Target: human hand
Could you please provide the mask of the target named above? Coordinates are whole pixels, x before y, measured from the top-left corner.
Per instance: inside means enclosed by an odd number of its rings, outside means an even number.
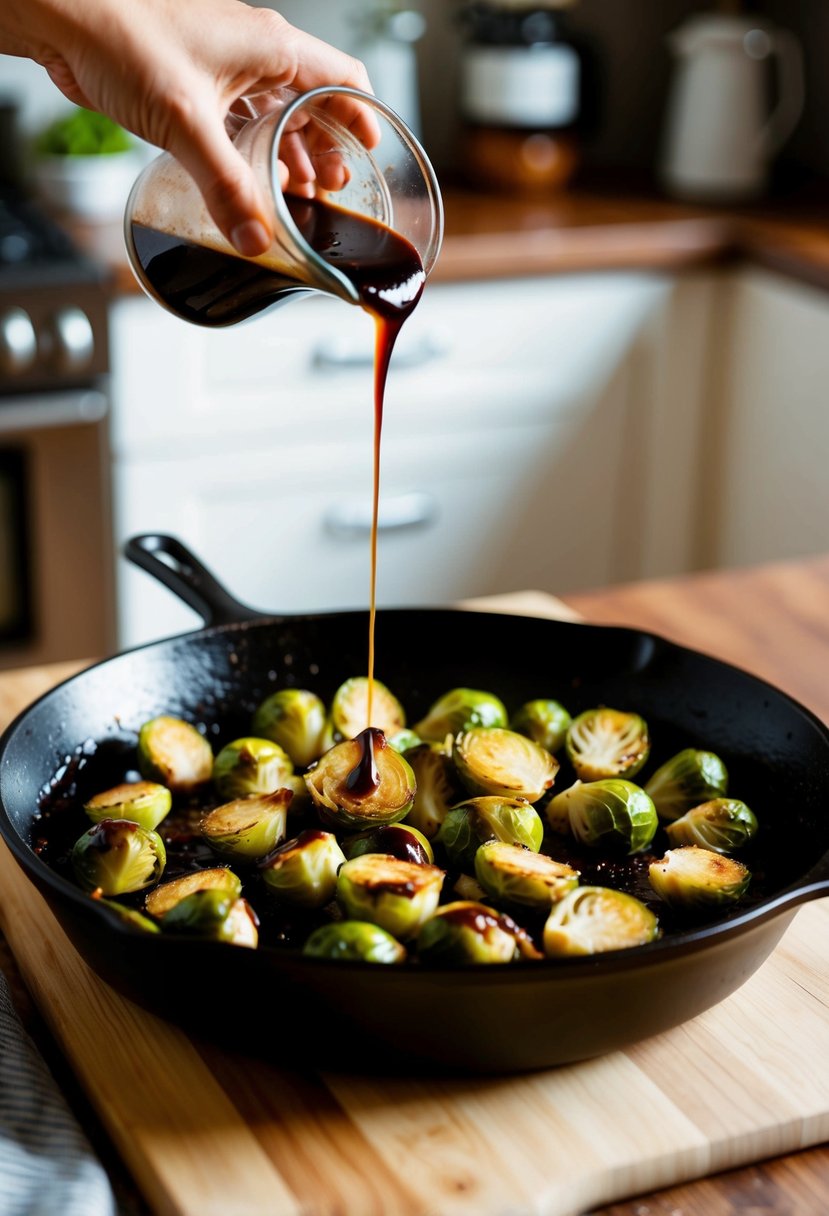
[[[43,65],[58,88],[74,103],[102,111],[140,137],[172,153],[195,180],[218,227],[240,253],[251,257],[265,252],[273,238],[269,210],[251,170],[233,146],[224,126],[227,114],[242,97],[287,88],[302,91],[325,85],[346,85],[371,92],[368,76],[360,62],[295,28],[271,9],[253,8],[237,0],[87,0],[5,0],[0,18],[0,51],[31,57]],[[285,140],[280,184],[307,194],[312,170],[299,130]],[[368,148],[380,137],[373,115],[353,97],[332,97],[329,106]]]

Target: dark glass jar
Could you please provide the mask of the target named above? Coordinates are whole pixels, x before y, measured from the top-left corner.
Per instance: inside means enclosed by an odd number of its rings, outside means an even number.
[[[523,192],[548,191],[563,186],[571,177],[579,161],[579,128],[582,112],[583,82],[583,54],[568,28],[566,18],[558,4],[504,2],[477,0],[464,8],[463,19],[466,36],[462,51],[460,108],[463,121],[463,165],[466,176],[477,185]]]

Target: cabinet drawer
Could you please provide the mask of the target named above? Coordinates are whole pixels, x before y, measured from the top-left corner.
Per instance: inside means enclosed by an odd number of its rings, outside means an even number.
[[[615,537],[600,521],[612,518],[616,489],[613,454],[595,460],[595,480],[574,476],[569,454],[574,437],[566,424],[485,429],[459,444],[436,443],[431,435],[387,445],[383,452],[378,602],[383,605],[446,603],[461,597],[549,584],[564,564],[579,585],[605,579]],[[317,448],[294,448],[289,459],[275,459],[266,453],[252,454],[246,462],[221,458],[118,462],[115,472],[116,523],[119,543],[134,532],[171,531],[189,543],[244,602],[269,611],[294,612],[368,606],[369,592],[370,446],[360,442],[328,448],[325,461]],[[143,574],[121,563],[119,572],[120,644],[131,645],[195,626],[194,614]],[[570,507],[584,514],[580,524],[590,542],[574,563],[567,518]]]
[[[371,416],[374,328],[368,315],[330,298],[315,295],[228,330],[208,331],[181,323],[144,298],[118,301],[113,313],[113,446],[117,455],[172,455],[184,443],[187,451],[256,450],[264,443],[305,444],[321,433],[340,442]],[[387,414],[403,432],[445,434],[467,430],[471,425],[508,426],[564,416],[579,409],[585,397],[613,372],[649,315],[662,303],[669,286],[660,276],[629,273],[499,281],[483,284],[430,284],[419,307],[404,328],[393,360],[387,395]]]

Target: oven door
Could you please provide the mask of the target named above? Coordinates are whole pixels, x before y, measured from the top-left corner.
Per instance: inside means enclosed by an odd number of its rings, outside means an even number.
[[[104,390],[97,388],[0,396],[0,669],[110,654],[115,642],[107,430],[108,399]]]

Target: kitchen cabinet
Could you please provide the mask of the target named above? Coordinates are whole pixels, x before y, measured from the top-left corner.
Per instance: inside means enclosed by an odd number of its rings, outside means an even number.
[[[431,285],[400,338],[389,378],[383,435],[379,603],[428,604],[528,587],[562,591],[687,567],[694,553],[692,498],[697,481],[676,452],[696,458],[700,372],[707,335],[707,278],[621,272]],[[182,536],[244,601],[281,613],[368,605],[372,433],[372,324],[366,313],[316,295],[229,330],[211,331],[183,325],[143,298],[121,298],[112,315],[113,400],[112,441],[116,541],[136,532],[162,530]],[[191,627],[195,616],[142,574],[119,563],[120,644],[127,645]]]
[[[706,556],[710,565],[744,565],[825,552],[829,531],[829,477],[826,470],[829,447],[829,409],[826,404],[829,381],[829,298],[825,291],[758,269],[747,269],[729,278],[720,301],[721,316],[720,353],[711,395],[708,449],[714,495],[708,507]]]

